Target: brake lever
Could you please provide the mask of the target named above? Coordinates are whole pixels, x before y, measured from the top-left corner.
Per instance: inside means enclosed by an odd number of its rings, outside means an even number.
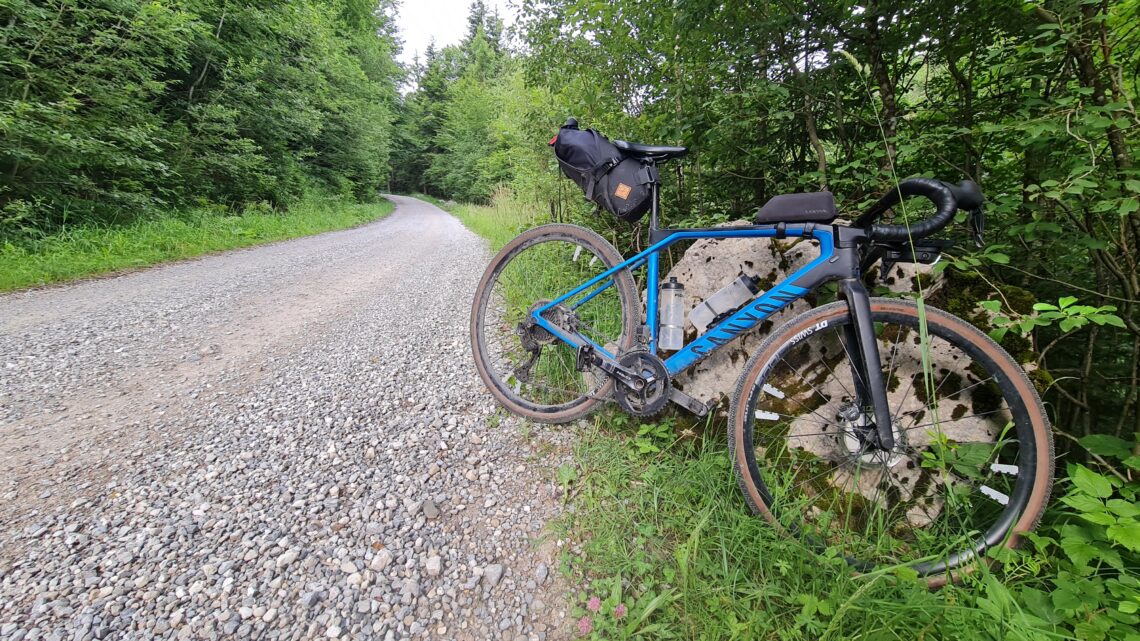
[[[984,238],[985,218],[983,206],[979,206],[970,212],[968,216],[968,224],[974,244],[979,250],[985,246]]]

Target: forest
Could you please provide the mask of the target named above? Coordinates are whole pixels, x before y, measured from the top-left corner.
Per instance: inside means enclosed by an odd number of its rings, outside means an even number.
[[[230,212],[285,211],[310,193],[365,203],[385,192],[421,194],[464,203],[508,202],[531,211],[535,224],[557,220],[589,225],[629,250],[642,232],[597,212],[559,172],[547,142],[569,115],[615,139],[688,146],[692,153],[663,172],[666,220],[673,225],[714,224],[746,217],[775,194],[824,189],[834,192],[846,217],[851,219],[899,180],[912,176],[976,180],[987,195],[987,245],[974,249],[961,223],[952,234],[959,241],[941,272],[950,284],[933,304],[972,320],[997,339],[1029,370],[1057,428],[1059,463],[1061,506],[1084,519],[1059,525],[1038,543],[1077,602],[1050,601],[1082,638],[1135,638],[1140,589],[1133,575],[1140,553],[1140,481],[1140,124],[1135,107],[1140,73],[1140,0],[947,0],[782,2],[520,0],[512,26],[479,0],[472,3],[466,36],[459,44],[430,47],[413,65],[400,65],[395,0],[305,0],[233,3],[222,0],[4,0],[0,13],[0,245],[19,246],[81,224],[116,225],[202,206]]]

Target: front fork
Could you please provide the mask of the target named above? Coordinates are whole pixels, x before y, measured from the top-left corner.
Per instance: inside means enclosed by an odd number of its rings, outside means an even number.
[[[880,447],[886,451],[894,448],[894,439],[892,421],[888,405],[886,388],[882,373],[881,362],[870,305],[870,296],[861,280],[852,278],[839,280],[839,289],[847,304],[853,323],[846,326],[844,338],[851,362],[857,403],[861,409],[869,404],[872,408]]]

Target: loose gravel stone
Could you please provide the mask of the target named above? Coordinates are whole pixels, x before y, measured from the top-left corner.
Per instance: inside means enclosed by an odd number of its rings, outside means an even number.
[[[391,552],[386,549],[380,549],[375,555],[370,564],[370,569],[375,572],[381,572],[386,569],[393,559]]]
[[[549,472],[569,459],[574,427],[533,429],[524,439],[518,419],[502,418],[471,364],[467,325],[473,292],[490,256],[485,244],[448,215],[412,199],[393,197],[400,207],[388,220],[352,229],[56,288],[0,296],[0,640],[22,639],[406,639],[570,638],[565,608],[537,605],[558,603],[567,587],[545,577],[559,552],[543,527],[561,508]]]
[[[438,556],[433,556],[428,558],[425,564],[425,570],[429,577],[438,577],[441,571],[441,558]]]
[[[295,549],[289,549],[278,557],[275,564],[277,568],[282,568],[290,564],[298,558],[299,551]]]
[[[485,581],[489,588],[492,588],[498,585],[503,575],[503,566],[500,564],[492,564],[484,568],[484,573]]]

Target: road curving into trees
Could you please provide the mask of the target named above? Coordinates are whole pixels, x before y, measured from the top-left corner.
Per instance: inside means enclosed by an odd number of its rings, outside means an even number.
[[[392,197],[398,208],[389,218],[370,225],[57,288],[0,295],[0,638],[19,638],[33,630],[66,638],[395,638],[413,634],[431,638],[560,638],[565,611],[555,573],[558,546],[544,526],[560,507],[547,472],[568,454],[569,434],[525,435],[511,419],[499,420],[471,365],[465,330],[472,292],[489,255],[484,243],[442,210],[412,198]]]

